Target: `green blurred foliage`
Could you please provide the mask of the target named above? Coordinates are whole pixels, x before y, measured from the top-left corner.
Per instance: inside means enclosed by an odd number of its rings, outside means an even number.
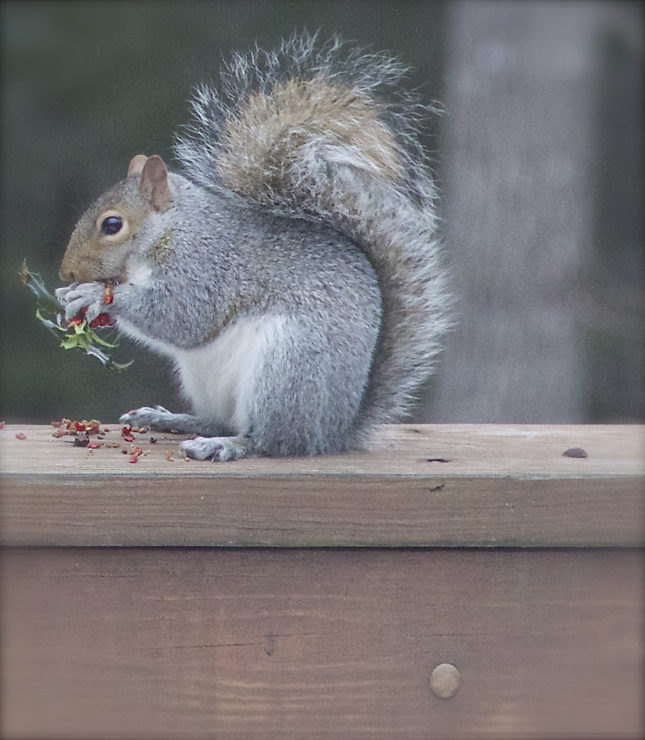
[[[118,360],[136,360],[124,373],[108,372],[95,359],[62,350],[35,318],[35,298],[19,281],[20,264],[25,257],[31,270],[40,272],[50,290],[61,284],[56,274],[68,239],[79,216],[98,195],[124,177],[132,155],[158,153],[171,163],[174,132],[188,120],[187,98],[198,81],[217,80],[219,64],[233,50],[273,47],[296,29],[319,30],[323,39],[337,32],[344,38],[399,56],[414,69],[409,80],[428,103],[440,98],[443,5],[430,2],[269,2],[101,2],[82,0],[71,2],[3,2],[2,7],[2,295],[2,420],[45,422],[63,417],[111,420],[130,408],[158,403],[182,411],[169,362],[123,338],[114,355]],[[436,150],[437,120],[429,120],[428,147]]]
[[[392,52],[410,66],[409,87],[418,90],[427,104],[442,100],[445,4],[428,0],[246,1],[127,2],[13,0],[2,4],[2,313],[1,420],[44,422],[63,417],[114,420],[123,411],[144,404],[162,404],[178,411],[183,409],[169,362],[124,338],[114,356],[121,361],[135,358],[134,366],[120,374],[106,370],[95,359],[62,350],[34,316],[36,302],[17,276],[24,258],[52,290],[60,284],[56,271],[78,216],[99,195],[124,176],[132,155],[157,153],[172,163],[173,134],[189,119],[187,100],[195,83],[217,79],[220,62],[234,50],[273,47],[296,29],[320,30],[323,39],[336,33],[365,47]],[[631,34],[607,33],[599,46],[603,74],[600,89],[595,241],[595,255],[588,272],[588,299],[585,343],[588,360],[589,422],[645,420],[643,326],[642,28]],[[440,126],[450,117],[430,116],[424,140],[440,184]],[[432,396],[433,381],[426,390]]]

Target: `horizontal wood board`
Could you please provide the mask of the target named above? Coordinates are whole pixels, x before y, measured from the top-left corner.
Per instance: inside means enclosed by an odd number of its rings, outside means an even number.
[[[375,546],[390,547],[468,547],[638,546],[644,543],[645,432],[642,426],[399,425],[380,428],[371,453],[303,459],[255,459],[223,464],[180,460],[177,452],[180,435],[158,434],[153,445],[148,434],[135,436],[146,454],[131,464],[118,426],[112,426],[102,442],[120,445],[93,450],[74,446],[72,437],[54,438],[52,427],[12,426],[0,430],[2,473],[0,537],[4,545],[121,546],[248,546],[303,547]],[[586,450],[587,458],[564,458],[562,453],[573,446]],[[170,450],[174,461],[165,459]]]
[[[567,738],[639,738],[643,736],[643,555],[636,550],[280,550],[121,548],[3,549],[2,554],[2,738],[162,738],[264,740],[376,740]],[[457,667],[462,685],[451,699],[439,699],[430,692],[429,679],[434,666],[447,662]]]

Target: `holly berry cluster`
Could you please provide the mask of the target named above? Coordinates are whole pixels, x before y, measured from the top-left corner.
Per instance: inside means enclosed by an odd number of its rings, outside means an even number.
[[[129,366],[131,362],[123,364],[116,363],[105,349],[114,349],[118,344],[106,341],[97,335],[96,330],[115,326],[115,321],[106,313],[101,313],[89,323],[86,318],[87,308],[82,308],[78,315],[67,321],[64,315],[64,309],[55,296],[47,290],[40,275],[29,270],[24,261],[21,272],[22,281],[38,297],[37,317],[52,333],[60,337],[59,331],[63,334],[61,341],[61,347],[68,349],[78,348],[100,360],[102,364],[113,369],[122,370]],[[103,304],[107,306],[113,302],[113,286],[106,284],[103,295]]]

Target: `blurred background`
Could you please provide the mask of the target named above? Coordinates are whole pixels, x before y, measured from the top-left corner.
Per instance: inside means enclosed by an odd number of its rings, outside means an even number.
[[[158,154],[172,162],[173,133],[189,119],[186,102],[196,82],[217,79],[218,64],[233,50],[275,46],[295,29],[319,30],[323,39],[336,32],[350,41],[399,56],[411,69],[407,84],[443,113],[429,114],[423,137],[442,196],[442,236],[456,296],[457,326],[449,336],[437,372],[420,394],[417,421],[516,423],[624,423],[645,421],[643,234],[643,12],[639,2],[425,2],[344,0],[340,2],[251,1],[181,2],[19,1],[2,3],[2,421],[46,423],[60,418],[114,420],[126,409],[159,403],[183,411],[168,361],[122,339],[115,358],[136,361],[123,373],[106,370],[93,358],[63,350],[35,318],[35,299],[18,277],[23,258],[53,288],[61,284],[56,273],[76,219],[97,196],[123,177],[134,153]]]

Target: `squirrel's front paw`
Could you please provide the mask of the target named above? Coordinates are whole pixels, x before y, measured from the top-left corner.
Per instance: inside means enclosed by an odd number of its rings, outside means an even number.
[[[58,300],[65,309],[65,319],[68,321],[79,314],[82,308],[86,308],[85,318],[90,322],[97,318],[100,314],[106,312],[106,306],[103,300],[106,285],[96,282],[90,283],[73,283],[69,286],[57,289],[55,292]]]
[[[155,407],[142,407],[128,412],[120,416],[119,421],[122,424],[126,424],[132,426],[143,427],[159,431],[173,429],[173,421],[178,416],[159,405]]]

